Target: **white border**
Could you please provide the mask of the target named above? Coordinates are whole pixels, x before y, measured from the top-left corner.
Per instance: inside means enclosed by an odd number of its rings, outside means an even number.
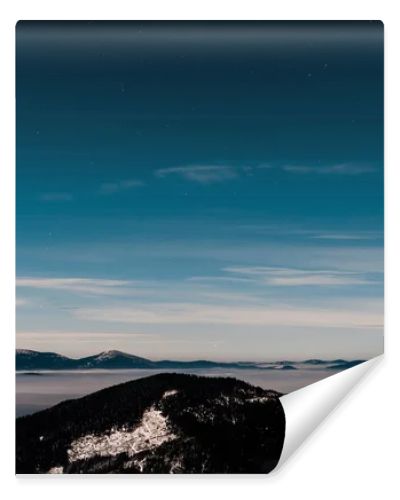
[[[396,411],[400,328],[396,312],[399,307],[399,271],[400,239],[398,229],[400,210],[398,127],[400,85],[398,55],[400,44],[400,29],[395,2],[338,0],[334,2],[310,1],[231,1],[205,0],[198,2],[167,0],[139,2],[114,0],[110,2],[74,0],[68,2],[35,0],[2,1],[0,14],[2,68],[0,102],[2,130],[0,200],[1,255],[0,264],[1,333],[3,337],[1,366],[2,370],[2,394],[0,416],[2,489],[7,498],[46,499],[95,496],[96,500],[124,495],[141,496],[147,498],[175,499],[208,495],[235,498],[268,495],[284,498],[317,498],[331,499],[356,497],[371,498],[396,498],[397,484],[399,410]],[[33,478],[15,479],[13,457],[14,437],[14,227],[14,25],[18,19],[288,19],[382,19],[385,25],[386,63],[386,261],[390,272],[386,273],[386,358],[373,373],[313,435],[296,455],[279,473],[264,477],[257,476],[171,477],[152,476],[135,478],[122,476],[115,477]]]

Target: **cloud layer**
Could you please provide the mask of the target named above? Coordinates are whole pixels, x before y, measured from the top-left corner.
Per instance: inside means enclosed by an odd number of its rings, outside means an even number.
[[[184,324],[189,325],[220,325],[259,326],[276,326],[340,328],[382,328],[382,317],[380,312],[368,311],[364,309],[358,310],[311,308],[307,308],[275,306],[246,306],[238,307],[205,305],[201,304],[168,302],[170,303],[133,304],[129,307],[84,308],[73,311],[73,315],[83,320],[92,320],[118,323],[176,325]]]
[[[338,175],[348,176],[366,174],[375,172],[376,168],[372,165],[353,163],[347,163],[317,166],[313,165],[279,165],[275,166],[268,164],[261,164],[253,166],[249,165],[243,165],[239,166],[231,165],[196,165],[178,166],[159,169],[155,171],[155,177],[164,178],[171,176],[178,176],[187,180],[203,184],[227,181],[238,178],[242,175],[253,175],[258,170],[279,170],[290,173],[297,174]]]
[[[237,274],[246,278],[257,280],[266,285],[275,286],[338,286],[361,285],[366,285],[372,283],[368,280],[360,277],[357,273],[351,272],[324,270],[309,270],[285,268],[261,267],[231,267],[223,269],[230,273]]]
[[[108,295],[125,293],[124,292],[123,288],[132,283],[130,281],[120,280],[101,279],[79,278],[41,278],[21,277],[16,279],[16,286],[23,288],[45,289],[52,290],[61,290],[80,293],[98,295]]]

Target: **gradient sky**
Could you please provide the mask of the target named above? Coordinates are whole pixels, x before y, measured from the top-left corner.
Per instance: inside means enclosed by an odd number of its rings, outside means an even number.
[[[78,356],[116,348],[151,358],[249,360],[373,357],[383,348],[383,25],[377,22],[22,22],[17,24],[17,346]]]

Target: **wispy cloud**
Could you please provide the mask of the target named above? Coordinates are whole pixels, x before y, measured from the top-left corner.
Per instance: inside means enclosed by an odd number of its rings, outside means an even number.
[[[217,183],[232,180],[242,176],[251,176],[255,175],[257,171],[280,170],[295,174],[341,175],[346,176],[360,175],[374,172],[378,169],[371,165],[347,162],[338,164],[328,165],[295,165],[290,164],[276,165],[265,163],[254,165],[194,165],[178,166],[159,169],[154,172],[157,177],[164,178],[172,175],[181,177],[186,180],[203,184]]]
[[[74,278],[43,278],[21,277],[16,280],[17,287],[41,291],[66,292],[85,298],[89,295],[118,298],[125,300],[129,299],[151,301],[173,300],[177,301],[186,300],[189,295],[192,301],[216,301],[241,303],[242,302],[254,302],[259,300],[257,296],[249,293],[241,293],[237,291],[228,292],[224,287],[218,287],[218,283],[227,284],[253,283],[251,279],[236,277],[224,277],[196,278],[188,278],[181,280],[162,280],[158,281],[148,280],[121,280]],[[57,309],[72,310],[77,309],[76,305],[58,305]],[[18,305],[24,305],[28,303],[24,298]]]
[[[145,184],[143,181],[135,179],[126,179],[112,182],[108,182],[101,184],[99,192],[102,194],[107,195],[117,193],[117,192],[129,190],[135,188],[144,186]]]
[[[118,295],[125,292],[124,286],[125,287],[132,284],[132,281],[100,279],[80,278],[39,278],[21,277],[16,279],[16,286],[19,287],[54,290],[62,290],[66,291],[97,295]]]
[[[342,163],[338,164],[323,166],[299,165],[284,165],[280,168],[285,171],[297,174],[318,174],[325,175],[329,174],[336,175],[357,175],[371,173],[375,172],[376,168],[371,165],[364,164],[350,163]]]
[[[225,325],[248,326],[300,326],[334,328],[382,328],[382,317],[381,312],[363,308],[359,310],[339,308],[307,308],[276,306],[240,306],[236,307],[174,302],[170,303],[136,304],[126,307],[84,308],[73,311],[73,315],[80,319],[119,323],[177,325],[184,324],[189,325]]]
[[[162,178],[172,175],[181,177],[187,180],[203,184],[206,184],[225,181],[234,179],[239,176],[237,168],[232,166],[212,165],[190,165],[188,166],[182,166],[159,169],[155,171],[155,176]]]
[[[265,267],[245,267],[233,267],[225,268],[224,271],[253,279],[263,284],[274,286],[337,286],[364,285],[372,283],[368,280],[364,279],[357,274],[351,272],[324,270],[309,270],[285,268]]]
[[[39,195],[39,200],[45,202],[69,202],[73,200],[73,194],[69,192],[46,192],[48,193],[43,193]]]
[[[310,236],[311,239],[330,240],[374,240],[380,237],[384,237],[382,233],[373,232],[355,233],[331,233],[327,232],[325,233],[315,234]]]

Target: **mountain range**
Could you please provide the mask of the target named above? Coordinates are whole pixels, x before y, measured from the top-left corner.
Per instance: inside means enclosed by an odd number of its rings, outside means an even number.
[[[16,473],[60,473],[64,474],[95,473],[267,473],[276,466],[282,450],[285,431],[285,414],[277,392],[256,387],[232,378],[212,378],[185,374],[163,373],[113,386],[78,399],[65,401],[50,408],[16,420]]]
[[[363,360],[345,360],[341,359],[329,360],[311,359],[303,361],[281,361],[256,363],[258,362],[221,362],[205,360],[184,361],[166,360],[155,361],[116,350],[105,351],[95,355],[76,359],[71,358],[52,352],[44,352],[22,349],[16,349],[16,371],[50,370],[101,369],[180,369],[211,368],[279,370],[294,370],[300,367],[314,367],[335,370],[342,370],[363,362]]]

